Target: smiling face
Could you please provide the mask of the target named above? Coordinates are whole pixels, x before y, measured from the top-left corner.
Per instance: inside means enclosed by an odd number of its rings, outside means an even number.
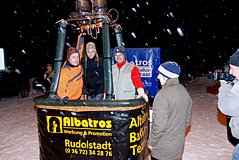
[[[115,61],[120,64],[121,63],[123,62],[125,58],[124,54],[120,53],[116,53],[115,56]]]
[[[91,59],[95,57],[94,56],[96,55],[96,50],[94,49],[87,49],[86,52],[87,52],[87,56]]]
[[[230,64],[229,67],[230,65],[230,69],[229,74],[230,74],[236,77],[237,80],[239,80],[239,67],[235,66]]]
[[[74,53],[72,54],[71,54],[69,58],[68,59],[68,60],[71,64],[75,66],[79,65],[79,53]]]

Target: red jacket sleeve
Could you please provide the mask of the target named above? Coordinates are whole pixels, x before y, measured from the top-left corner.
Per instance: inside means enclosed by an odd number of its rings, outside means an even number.
[[[132,70],[131,74],[131,78],[133,83],[136,88],[136,90],[139,88],[143,88],[143,84],[141,79],[139,69],[135,66]]]

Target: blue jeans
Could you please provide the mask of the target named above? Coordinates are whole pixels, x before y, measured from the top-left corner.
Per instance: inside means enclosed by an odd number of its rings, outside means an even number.
[[[239,143],[238,143],[235,148],[232,155],[232,160],[239,160]]]

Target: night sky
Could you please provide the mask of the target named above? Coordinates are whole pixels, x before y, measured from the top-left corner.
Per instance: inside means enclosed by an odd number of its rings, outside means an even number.
[[[117,23],[121,25],[123,29],[123,40],[126,48],[140,48],[157,47],[162,49],[163,53],[163,57],[162,61],[171,60],[177,61],[183,68],[185,73],[189,73],[195,75],[206,72],[211,69],[223,67],[227,61],[230,55],[234,53],[239,46],[239,10],[235,0],[160,0],[122,0],[118,1],[114,0],[107,0],[107,9],[114,8],[119,12],[119,17]],[[14,67],[18,67],[25,71],[31,76],[37,73],[41,73],[47,63],[53,63],[54,59],[57,39],[57,27],[56,22],[61,19],[65,19],[69,18],[71,12],[75,10],[75,0],[17,0],[19,1],[2,0],[0,3],[0,14],[1,18],[0,33],[0,48],[4,48],[8,60],[7,64]],[[77,40],[75,37],[67,35],[66,39],[66,43],[73,45]],[[113,33],[111,33],[111,48],[115,47],[116,41]],[[97,42],[102,40],[97,38]],[[110,32],[114,32],[111,28]]]

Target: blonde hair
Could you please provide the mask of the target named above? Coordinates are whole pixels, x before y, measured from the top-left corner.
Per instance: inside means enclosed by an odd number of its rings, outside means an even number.
[[[97,67],[99,67],[99,63],[100,59],[99,61],[99,56],[96,50],[95,51],[95,57],[94,55],[95,59],[96,64],[97,62]],[[85,63],[87,66],[87,61],[89,57],[88,56],[86,52],[86,56],[87,56],[85,59]]]
[[[97,67],[99,67],[99,63],[100,59],[99,61],[99,56],[97,52],[95,44],[92,42],[88,42],[86,46],[86,53],[87,57],[85,59],[85,63],[87,66],[87,61],[88,57],[87,53],[90,49],[95,51],[95,57],[94,55],[95,59],[96,64],[97,62]]]

